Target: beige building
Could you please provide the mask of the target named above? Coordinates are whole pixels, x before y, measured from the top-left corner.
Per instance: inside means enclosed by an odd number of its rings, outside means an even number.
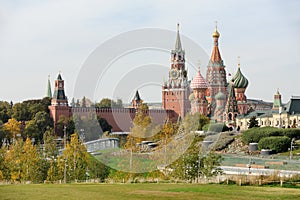
[[[248,129],[249,121],[251,117],[255,116],[258,121],[258,125],[261,127],[268,126],[283,128],[300,128],[300,96],[292,96],[289,102],[285,105],[284,106],[281,102],[281,96],[279,92],[278,90],[274,96],[274,99],[273,108],[269,110],[257,110],[250,113],[246,115],[241,115],[236,118],[236,125],[240,127],[241,130],[245,130]]]

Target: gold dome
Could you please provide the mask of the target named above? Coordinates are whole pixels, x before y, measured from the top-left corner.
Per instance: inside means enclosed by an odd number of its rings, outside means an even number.
[[[212,35],[214,37],[220,38],[219,37],[220,35],[218,31],[217,32],[217,28]]]

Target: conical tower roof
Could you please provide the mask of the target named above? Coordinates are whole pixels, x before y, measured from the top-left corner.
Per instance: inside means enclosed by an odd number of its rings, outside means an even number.
[[[46,97],[52,98],[52,93],[50,79],[50,74],[48,77],[48,82],[47,86]]]
[[[141,100],[138,90],[137,90],[135,95],[133,99],[133,100],[140,101]]]
[[[217,22],[216,25],[214,33],[212,35],[214,39],[214,45],[211,57],[211,61],[215,62],[219,62],[222,61],[221,55],[218,47],[218,39],[220,36],[219,32],[217,30]]]
[[[179,22],[177,25],[177,34],[175,46],[175,51],[179,52],[182,51],[182,47],[180,38],[179,29]]]

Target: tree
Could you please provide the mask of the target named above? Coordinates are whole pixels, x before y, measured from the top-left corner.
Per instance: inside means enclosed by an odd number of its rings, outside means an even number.
[[[61,137],[64,137],[64,130],[66,126],[66,134],[70,135],[70,134],[74,133],[75,129],[75,126],[73,118],[71,116],[70,118],[65,116],[61,115],[58,120],[56,126],[56,134]]]
[[[95,104],[95,107],[100,108],[123,108],[123,103],[121,99],[117,99],[117,101],[115,101],[111,99],[107,98],[103,98],[100,102]]]
[[[81,107],[84,107],[85,109],[86,105],[86,97],[84,96],[81,103]]]
[[[38,181],[37,178],[39,173],[41,173],[41,169],[40,171],[37,164],[38,163],[40,158],[38,157],[36,148],[32,144],[30,138],[27,137],[27,138],[23,146],[23,150],[20,158],[21,166],[21,172],[22,170],[21,176],[21,180],[26,181]]]
[[[75,107],[75,100],[73,96],[70,106],[73,108]]]
[[[10,150],[6,152],[5,157],[5,162],[4,160],[5,166],[5,168],[8,169],[6,176],[6,179],[9,180],[20,182],[21,181],[21,177],[23,177],[21,157],[22,157],[23,145],[23,141],[19,139],[11,145],[10,146]]]
[[[98,117],[97,116],[98,122],[103,132],[108,132],[106,131],[111,132],[112,127],[106,120],[106,119]]]
[[[5,101],[0,101],[0,120],[4,123],[6,123],[8,120],[9,119],[11,118],[11,108],[9,103]]]
[[[96,103],[95,107],[102,108],[109,108],[114,107],[115,103],[114,105],[114,101],[108,98],[104,98],[98,103]]]
[[[152,136],[152,128],[151,119],[147,112],[148,111],[148,107],[147,104],[141,103],[138,108],[137,111],[136,115],[133,121],[133,126],[130,130],[130,133],[127,138],[127,142],[125,145],[126,148],[131,148],[129,149],[135,148],[135,144],[138,143],[142,143],[140,142],[147,139],[145,138],[148,138]]]
[[[9,119],[7,123],[4,126],[7,131],[11,134],[11,138],[16,139],[17,135],[21,133],[21,122],[19,122],[14,118],[10,119]]]
[[[26,122],[26,125],[24,133],[28,136],[26,137],[35,138],[36,141],[42,141],[43,137],[43,135],[48,128],[52,128],[53,126],[53,121],[49,114],[44,111],[41,111],[37,112],[32,120]]]
[[[13,105],[12,112],[12,118],[14,118],[19,121],[27,121],[31,119],[31,113],[29,111],[28,105],[26,104],[21,103],[17,103]]]
[[[257,121],[255,116],[254,116],[250,118],[249,123],[248,129],[249,127],[249,129],[255,127],[259,127],[258,124],[258,119]]]
[[[184,128],[186,133],[190,133],[191,131],[202,130],[205,125],[209,123],[209,118],[199,113],[192,114],[188,113],[184,119]]]
[[[77,133],[75,133],[71,135],[71,140],[69,144],[68,143],[58,164],[60,169],[62,169],[66,170],[67,178],[69,180],[84,180],[86,177],[86,173],[89,159],[89,155],[85,147],[80,141]]]
[[[179,179],[192,181],[196,179],[200,178],[200,176],[205,177],[209,177],[217,175],[217,173],[221,172],[221,169],[218,167],[221,165],[221,161],[222,159],[220,155],[217,155],[212,152],[210,152],[207,154],[200,153],[201,144],[202,138],[198,136],[197,135],[191,145],[186,152],[175,161],[170,166],[173,170],[171,175],[175,178],[179,178]]]

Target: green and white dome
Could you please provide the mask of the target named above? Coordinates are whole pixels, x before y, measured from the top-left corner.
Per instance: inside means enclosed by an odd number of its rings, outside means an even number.
[[[233,87],[236,88],[247,88],[248,84],[249,83],[247,79],[242,73],[240,69],[240,66],[239,66],[237,71],[236,73],[231,80],[232,84],[233,82]]]

